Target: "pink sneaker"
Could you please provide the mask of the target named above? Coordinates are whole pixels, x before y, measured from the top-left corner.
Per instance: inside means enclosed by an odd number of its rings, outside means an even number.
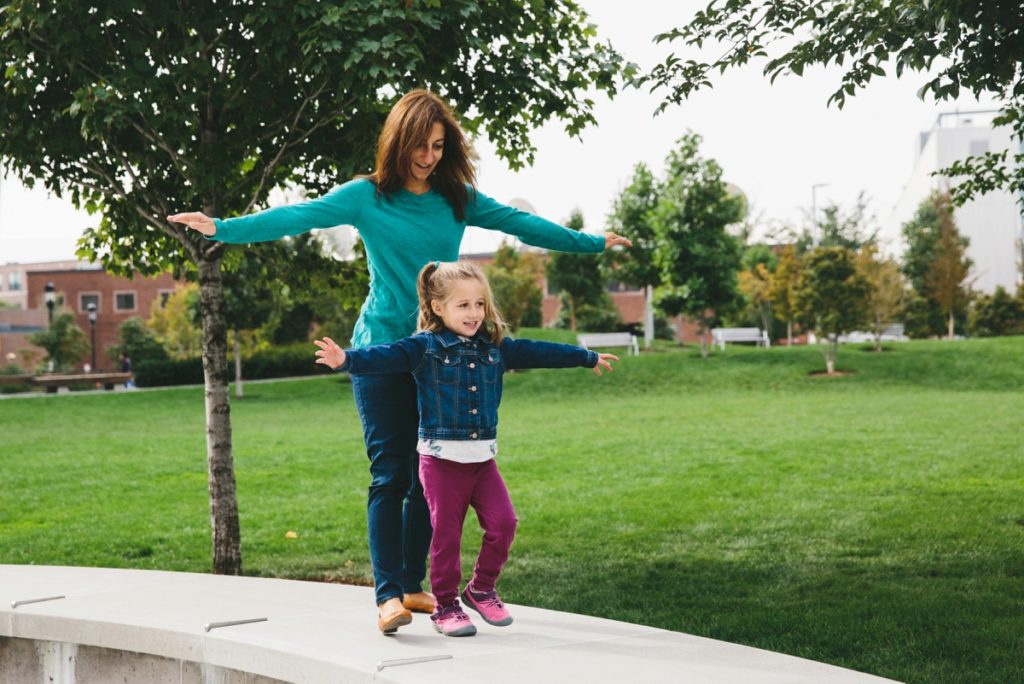
[[[495,626],[509,626],[513,621],[512,617],[506,609],[495,591],[481,593],[473,592],[469,584],[461,595],[464,602],[478,613],[488,623]]]
[[[438,605],[431,617],[432,624],[436,631],[446,636],[458,637],[475,635],[477,630],[470,620],[469,616],[463,611],[457,600],[453,604],[443,607]]]

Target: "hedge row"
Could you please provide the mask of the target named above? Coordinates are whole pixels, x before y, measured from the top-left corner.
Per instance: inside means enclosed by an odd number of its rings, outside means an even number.
[[[242,363],[242,375],[245,380],[312,375],[330,372],[321,365],[315,364],[314,347],[309,343],[300,343],[258,352],[249,357],[244,357]],[[141,361],[135,367],[135,381],[139,387],[148,387],[193,384],[201,384],[205,381],[200,357],[181,360]],[[229,354],[228,364],[229,377],[234,378],[234,363],[233,356]]]

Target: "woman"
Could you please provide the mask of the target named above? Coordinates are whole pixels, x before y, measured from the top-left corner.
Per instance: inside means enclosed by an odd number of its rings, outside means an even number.
[[[456,261],[465,226],[472,225],[513,235],[530,245],[561,251],[596,253],[615,245],[631,245],[628,240],[610,232],[601,237],[577,232],[499,203],[475,190],[475,171],[469,157],[469,144],[453,113],[441,99],[427,90],[415,90],[402,97],[389,113],[377,143],[375,172],[347,182],[319,199],[228,220],[214,219],[197,212],[171,215],[168,220],[185,224],[210,239],[231,243],[265,241],[338,225],[356,226],[366,247],[371,288],[357,320],[351,344],[355,348],[396,341],[414,332],[418,307],[416,280],[420,270],[428,261]],[[429,517],[418,475],[416,386],[410,373],[353,376],[352,385],[370,463],[371,481],[368,496],[368,537],[378,611],[378,629],[387,634],[412,621],[410,611],[433,613],[435,599],[422,589],[431,534]]]

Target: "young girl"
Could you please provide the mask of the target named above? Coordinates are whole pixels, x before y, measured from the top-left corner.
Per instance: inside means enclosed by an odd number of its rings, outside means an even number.
[[[421,269],[417,283],[419,298],[418,333],[397,342],[344,351],[329,337],[318,341],[317,362],[354,375],[409,371],[417,383],[419,473],[434,530],[430,550],[430,579],[437,605],[431,618],[435,629],[446,636],[472,636],[477,630],[459,604],[461,569],[460,545],[464,520],[470,506],[475,510],[485,534],[472,578],[461,595],[463,601],[490,624],[503,627],[513,621],[496,592],[494,586],[508,555],[518,521],[495,461],[497,410],[501,400],[503,371],[519,368],[590,367],[600,376],[602,367],[612,371],[610,361],[619,358],[570,345],[505,338],[505,325],[494,305],[489,283],[478,267],[468,262],[432,263]]]

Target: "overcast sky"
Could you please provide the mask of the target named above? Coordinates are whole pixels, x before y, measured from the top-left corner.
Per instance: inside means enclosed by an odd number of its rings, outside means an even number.
[[[977,108],[973,100],[937,104],[920,100],[914,95],[925,79],[921,74],[877,80],[839,110],[825,105],[840,79],[840,70],[813,70],[800,77],[781,78],[771,86],[756,63],[715,78],[713,89],[700,92],[686,103],[653,117],[662,95],[630,90],[611,101],[599,96],[596,114],[599,125],[584,132],[579,140],[570,138],[555,124],[539,129],[533,138],[538,149],[534,166],[514,173],[497,158],[488,140],[478,140],[480,189],[502,202],[524,198],[544,217],[563,222],[575,206],[582,209],[588,231],[601,230],[614,197],[627,182],[636,163],[644,162],[657,174],[674,143],[688,128],[703,136],[702,155],[718,160],[726,179],[746,193],[755,214],[768,221],[800,223],[810,211],[813,184],[828,183],[817,190],[818,209],[832,201],[851,208],[859,192],[866,191],[872,212],[883,225],[912,169],[917,135],[931,128],[940,112]],[[73,258],[75,242],[83,228],[97,221],[39,190],[28,191],[10,177],[0,184],[0,262],[30,262]],[[581,0],[603,38],[643,68],[650,68],[670,51],[666,45],[653,45],[653,35],[684,23],[706,0],[670,3],[659,0]],[[496,241],[487,231],[470,231],[463,245],[464,253],[493,249]]]

